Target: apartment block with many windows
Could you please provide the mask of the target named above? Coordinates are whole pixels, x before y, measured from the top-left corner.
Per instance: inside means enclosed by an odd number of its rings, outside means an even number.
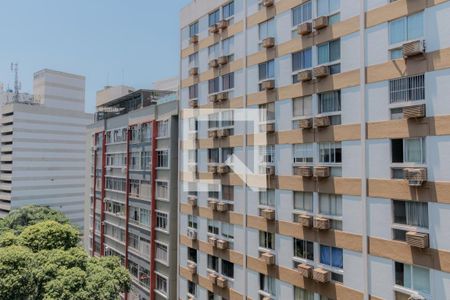
[[[297,300],[374,299],[446,299],[450,297],[450,222],[450,173],[446,167],[450,162],[450,105],[448,100],[450,77],[449,1],[377,0],[278,0],[195,0],[181,11],[180,147],[179,226],[179,272],[178,293],[179,299],[293,299]]]
[[[91,153],[89,164],[90,173],[87,194],[88,212],[89,232],[84,235],[89,237],[87,246],[93,255],[102,256],[120,256],[123,265],[129,270],[132,280],[132,290],[128,295],[124,295],[125,299],[174,299],[176,292],[176,269],[170,268],[177,263],[177,183],[178,103],[175,92],[147,90],[139,90],[115,99],[111,99],[98,105],[95,122],[89,126]]]

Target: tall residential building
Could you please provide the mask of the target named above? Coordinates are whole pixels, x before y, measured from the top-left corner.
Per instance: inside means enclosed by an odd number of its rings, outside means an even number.
[[[0,216],[6,215],[11,209],[31,204],[47,206],[61,211],[76,225],[82,229],[84,222],[85,144],[86,125],[90,123],[91,115],[84,112],[85,104],[85,77],[46,69],[34,74],[34,88],[33,95],[21,94],[15,98],[11,92],[6,95],[5,103],[1,107],[1,114],[0,199]]]
[[[178,104],[176,93],[168,91],[139,90],[98,105],[94,124],[88,125],[90,157],[88,164],[90,171],[87,187],[87,215],[89,232],[84,233],[89,238],[87,247],[93,255],[102,256],[114,255],[120,257],[123,265],[129,270],[132,280],[132,290],[125,298],[130,299],[174,299],[176,292],[176,268],[170,268],[177,265],[177,182]]]
[[[450,168],[450,55],[450,1],[376,0],[234,0],[194,0],[181,11],[180,169],[182,179],[179,189],[179,299],[293,299],[297,300],[362,299],[450,299]]]

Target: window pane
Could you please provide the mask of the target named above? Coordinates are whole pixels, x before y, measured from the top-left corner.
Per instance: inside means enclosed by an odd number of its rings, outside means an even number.
[[[329,6],[328,4],[329,0],[318,0],[317,5],[318,16],[328,15],[329,13]]]
[[[423,293],[430,294],[430,281],[429,270],[424,268],[414,266],[413,269],[413,289]]]
[[[405,141],[406,153],[406,157],[405,162],[422,163],[422,159],[423,158],[422,151],[422,139],[406,139]]]
[[[405,33],[405,18],[400,19],[389,22],[389,38],[390,44],[393,44],[401,42],[405,40],[406,40]]]
[[[422,12],[409,16],[407,20],[407,39],[409,40],[417,38],[423,36],[423,14]]]
[[[341,59],[340,58],[340,40],[336,40],[329,43],[329,51],[330,59],[329,57],[330,62]]]
[[[318,48],[318,64],[323,64],[328,62],[329,60],[329,47],[328,43],[317,46],[319,47]]]

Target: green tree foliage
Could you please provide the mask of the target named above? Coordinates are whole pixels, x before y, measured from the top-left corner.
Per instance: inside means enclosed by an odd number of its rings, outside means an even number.
[[[15,217],[7,216],[3,232],[0,232],[0,299],[11,300],[55,300],[59,299],[76,300],[114,300],[119,299],[119,294],[130,290],[131,281],[127,270],[121,266],[119,259],[114,257],[90,257],[79,245],[78,230],[69,224],[66,218],[46,208],[30,207],[20,213],[14,212]]]
[[[69,223],[68,219],[65,215],[60,212],[54,210],[47,207],[37,206],[25,206],[21,208],[15,209],[9,213],[6,217],[0,220],[0,231],[9,229],[20,232],[23,228],[27,226],[36,224],[42,221],[51,220],[63,224]]]
[[[44,221],[27,227],[26,227],[19,236],[20,242],[25,246],[30,248],[34,251],[46,250],[62,248],[67,249],[74,247],[79,243],[79,233],[74,227],[68,224],[61,224],[54,221]]]

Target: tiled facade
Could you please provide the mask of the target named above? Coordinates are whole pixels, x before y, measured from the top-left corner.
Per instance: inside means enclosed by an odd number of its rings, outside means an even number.
[[[177,185],[178,101],[162,101],[171,97],[175,99],[175,93],[156,91],[140,90],[101,105],[98,109],[95,123],[89,126],[91,148],[89,194],[89,235],[88,247],[93,255],[112,255],[120,257],[124,266],[130,271],[132,282],[132,291],[124,297],[128,299],[174,299],[176,292],[176,270],[169,267],[177,264],[177,224],[176,220],[177,204]]]
[[[450,297],[450,182],[450,173],[446,167],[450,162],[450,107],[448,100],[450,77],[449,1],[377,0],[281,0],[277,1],[239,0],[231,1],[195,0],[181,11],[180,167],[179,202],[179,266],[178,295],[180,299],[409,299],[446,299]],[[255,110],[260,110],[258,118],[245,122],[241,116]],[[236,171],[237,160],[243,162],[249,169],[242,173]],[[234,157],[231,170],[226,164],[228,157]]]

